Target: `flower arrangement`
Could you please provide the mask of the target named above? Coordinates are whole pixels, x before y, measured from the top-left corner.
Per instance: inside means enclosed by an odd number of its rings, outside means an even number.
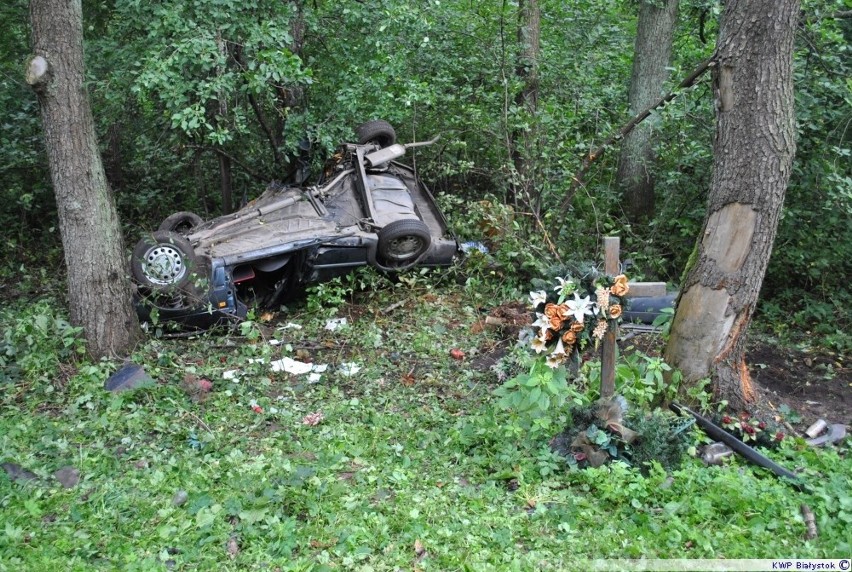
[[[714,421],[728,432],[739,438],[743,441],[747,443],[751,441],[754,444],[769,447],[776,446],[785,439],[785,435],[776,424],[769,424],[752,416],[746,412],[742,412],[738,417],[730,415],[717,416]]]
[[[614,277],[599,275],[581,281],[570,277],[557,277],[555,286],[551,291],[541,290],[530,292],[530,301],[536,314],[533,330],[528,337],[531,348],[537,355],[545,355],[547,365],[551,368],[557,368],[570,359],[576,359],[589,343],[598,344],[609,330],[616,327],[624,311],[624,298],[629,290],[627,277],[622,274]]]

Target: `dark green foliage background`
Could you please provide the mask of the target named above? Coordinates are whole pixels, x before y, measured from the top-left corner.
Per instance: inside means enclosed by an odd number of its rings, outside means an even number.
[[[566,258],[577,252],[595,252],[600,235],[621,234],[624,257],[634,260],[633,276],[677,282],[703,218],[712,162],[713,106],[709,77],[660,110],[657,176],[658,214],[648,225],[630,226],[622,213],[615,177],[617,153],[611,151],[595,166],[565,212],[558,208],[584,155],[627,120],[627,91],[635,30],[635,3],[616,0],[561,2],[542,0],[539,112],[534,118],[514,103],[520,86],[515,75],[517,5],[507,2],[369,0],[364,2],[195,0],[151,3],[134,0],[85,0],[86,70],[105,163],[130,243],[174,210],[194,210],[207,217],[221,214],[216,148],[232,155],[236,202],[258,196],[267,181],[284,178],[301,139],[310,140],[313,165],[318,166],[358,122],[381,117],[395,124],[402,142],[443,134],[440,144],[414,154],[419,173],[439,192],[462,239],[482,239],[480,220],[498,219],[511,225],[511,231],[490,245],[508,280],[526,280],[513,269],[534,270],[547,251],[545,234]],[[850,20],[832,17],[846,7],[843,0],[804,0],[795,56],[798,154],[761,303],[762,320],[781,334],[808,330],[843,350],[850,296],[845,277],[850,275],[852,191]],[[59,241],[36,100],[22,79],[28,49],[27,0],[12,0],[0,6],[5,31],[0,40],[0,202],[4,257],[0,269],[2,280],[17,280],[21,266],[59,268]],[[710,0],[683,1],[673,52],[672,86],[712,52],[721,6]],[[515,181],[509,136],[518,130],[536,132],[533,195],[516,198],[508,215],[502,204]],[[278,164],[251,99],[267,122],[280,125]],[[300,54],[293,53],[291,22],[302,14],[305,40]],[[215,38],[223,38],[231,54],[239,48],[242,61],[220,57]],[[300,94],[289,107],[281,103],[281,90]]]

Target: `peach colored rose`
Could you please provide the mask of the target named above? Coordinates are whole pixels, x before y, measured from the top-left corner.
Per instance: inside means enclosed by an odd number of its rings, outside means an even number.
[[[616,304],[609,306],[609,314],[610,318],[616,319],[622,315],[622,309],[621,305]]]
[[[571,326],[570,330],[575,333],[579,333],[581,332],[585,329],[585,325],[583,323],[575,322],[574,322]]]
[[[614,283],[610,290],[614,295],[618,296],[622,296],[626,295],[629,290],[628,281],[627,277],[623,274],[615,277],[614,279]]]
[[[549,318],[549,323],[550,327],[554,330],[558,330],[562,328],[563,322],[562,318],[557,315]]]
[[[558,315],[564,320],[568,318],[571,314],[572,313],[570,309],[567,305],[568,304],[562,304],[557,307],[558,309]]]
[[[544,336],[545,341],[548,342],[552,341],[556,335],[554,331],[550,329],[547,329]]]
[[[571,346],[575,343],[577,338],[575,333],[571,330],[567,330],[562,336],[562,340],[566,347]]]
[[[559,308],[556,304],[552,303],[546,303],[544,310],[544,315],[549,318],[552,318],[559,315]]]
[[[613,295],[620,297],[626,295],[629,290],[629,287],[626,282],[617,282],[611,286],[610,290]]]

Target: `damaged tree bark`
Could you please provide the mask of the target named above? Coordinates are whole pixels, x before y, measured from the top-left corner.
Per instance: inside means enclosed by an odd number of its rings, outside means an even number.
[[[729,0],[726,4],[718,42],[714,81],[717,125],[712,182],[706,219],[694,253],[687,268],[665,356],[668,362],[681,370],[687,383],[711,376],[715,398],[727,400],[733,409],[745,409],[760,397],[751,382],[745,359],[745,338],[770,256],[795,151],[795,129],[792,78],[792,56],[799,0]]]
[[[32,0],[30,6],[33,52],[26,69],[26,80],[38,96],[51,178],[58,207],[58,216],[66,266],[71,322],[83,328],[88,350],[93,357],[127,355],[136,340],[138,325],[132,306],[123,242],[114,201],[107,183],[95,135],[94,124],[84,82],[81,0]]]

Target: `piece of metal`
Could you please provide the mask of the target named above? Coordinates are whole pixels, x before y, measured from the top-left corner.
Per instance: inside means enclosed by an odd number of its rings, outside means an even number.
[[[828,427],[828,423],[823,419],[819,419],[815,422],[805,430],[805,434],[812,439],[818,436]]]
[[[807,439],[805,442],[812,446],[821,446],[827,444],[838,442],[846,436],[846,427],[842,424],[832,424],[826,433],[818,437],[811,439]]]
[[[696,422],[705,432],[711,438],[722,442],[751,462],[768,469],[778,476],[787,479],[790,484],[798,490],[804,490],[805,484],[799,476],[764,456],[709,420],[680,404],[672,403],[669,408],[677,414],[688,414],[695,418]]]
[[[714,442],[704,447],[701,458],[707,465],[721,465],[725,459],[731,457],[733,454],[733,449],[721,442]]]

